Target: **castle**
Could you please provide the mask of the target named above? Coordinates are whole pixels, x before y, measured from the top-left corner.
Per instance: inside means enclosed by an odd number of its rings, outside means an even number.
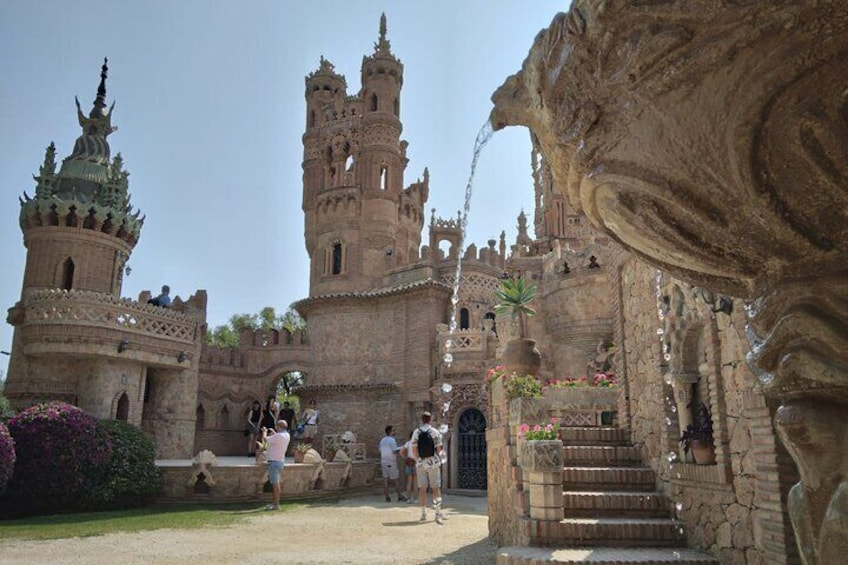
[[[321,411],[321,433],[331,435],[353,429],[372,457],[387,423],[406,435],[426,409],[449,427],[447,487],[486,488],[488,398],[482,375],[499,360],[500,348],[511,333],[510,321],[494,315],[494,292],[501,278],[522,276],[539,286],[538,315],[530,319],[529,333],[543,353],[542,378],[576,377],[612,369],[622,380],[616,423],[637,443],[663,490],[677,492],[691,512],[687,518],[697,544],[742,556],[755,553],[767,560],[793,553],[785,498],[798,476],[770,423],[775,407],[767,404],[746,364],[745,321],[736,302],[660,272],[591,227],[564,197],[540,152],[533,152],[534,237],[530,237],[525,214],[518,217],[518,238],[508,246],[504,237],[460,250],[462,218],[428,217],[429,173],[405,186],[407,141],[401,139],[400,101],[404,67],[391,50],[384,17],[373,53],[362,58],[360,92],[349,96],[346,80],[326,58],[305,79],[306,112],[303,139],[303,204],[306,246],[310,259],[310,293],[295,306],[308,322],[308,332],[244,332],[236,349],[204,346],[207,294],[202,291],[165,309],[147,304],[147,292],[133,300],[120,297],[124,267],[140,235],[145,220],[130,204],[127,176],[120,155],[110,156],[111,110],[106,104],[106,64],[91,112],[77,114],[83,132],[57,172],[54,145],[48,147],[33,197],[22,198],[20,223],[27,252],[21,300],[8,311],[15,330],[5,395],[18,407],[56,398],[74,403],[97,417],[121,419],[140,426],[154,438],[159,458],[186,458],[206,448],[220,455],[244,453],[242,431],[250,403],[275,391],[283,374],[296,371],[306,375],[298,393],[303,401],[316,400]],[[669,453],[678,453],[680,431],[698,419],[697,406],[709,406],[715,423],[716,462],[707,466],[684,461],[673,474],[665,462]],[[453,296],[459,260],[462,272],[454,305]]]

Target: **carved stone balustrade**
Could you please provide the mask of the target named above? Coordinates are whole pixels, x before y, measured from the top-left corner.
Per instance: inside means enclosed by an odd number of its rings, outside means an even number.
[[[195,352],[198,327],[197,319],[178,311],[139,303],[129,299],[115,297],[111,294],[85,291],[55,289],[35,291],[27,295],[22,303],[9,310],[9,322],[21,328],[21,336],[25,354],[34,356],[51,354],[82,355],[90,354],[140,360],[165,366],[178,367],[188,363]]]

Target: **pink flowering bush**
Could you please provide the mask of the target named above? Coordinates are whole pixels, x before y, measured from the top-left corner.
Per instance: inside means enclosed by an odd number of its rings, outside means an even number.
[[[9,420],[9,431],[15,442],[17,459],[7,493],[8,507],[12,513],[20,515],[88,509],[95,505],[92,499],[109,477],[112,449],[111,441],[97,419],[77,407],[61,402],[51,402],[30,407]]]
[[[598,388],[610,388],[618,386],[618,380],[613,373],[597,373],[590,379],[586,377],[581,377],[577,378],[571,377],[567,377],[563,379],[557,379],[548,381],[546,387],[559,388],[593,387]]]
[[[16,459],[16,455],[14,447],[14,442],[6,426],[0,421],[0,496],[5,492],[7,484],[11,477]]]
[[[557,418],[551,418],[549,422],[545,424],[537,424],[531,427],[529,424],[524,423],[519,426],[518,438],[528,440],[554,440],[559,439],[558,431],[560,427]]]
[[[110,509],[126,508],[143,506],[153,502],[162,489],[163,483],[161,471],[155,465],[155,449],[152,441],[138,428],[125,422],[113,420],[105,420],[100,422],[107,434],[112,446],[110,472],[105,482],[92,497],[92,505],[97,508]]]

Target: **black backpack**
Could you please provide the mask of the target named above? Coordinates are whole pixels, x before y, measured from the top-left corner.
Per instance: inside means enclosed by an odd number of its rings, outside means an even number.
[[[435,443],[429,429],[426,431],[420,428],[419,427],[418,446],[418,455],[420,459],[431,457],[435,455]]]

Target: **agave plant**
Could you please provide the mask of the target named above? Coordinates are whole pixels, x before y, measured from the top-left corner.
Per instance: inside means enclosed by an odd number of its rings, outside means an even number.
[[[522,339],[526,337],[526,317],[535,315],[536,311],[528,305],[536,298],[537,288],[535,284],[527,284],[523,277],[516,279],[500,279],[501,288],[494,292],[499,302],[494,306],[496,314],[509,314],[519,322],[519,332]]]

